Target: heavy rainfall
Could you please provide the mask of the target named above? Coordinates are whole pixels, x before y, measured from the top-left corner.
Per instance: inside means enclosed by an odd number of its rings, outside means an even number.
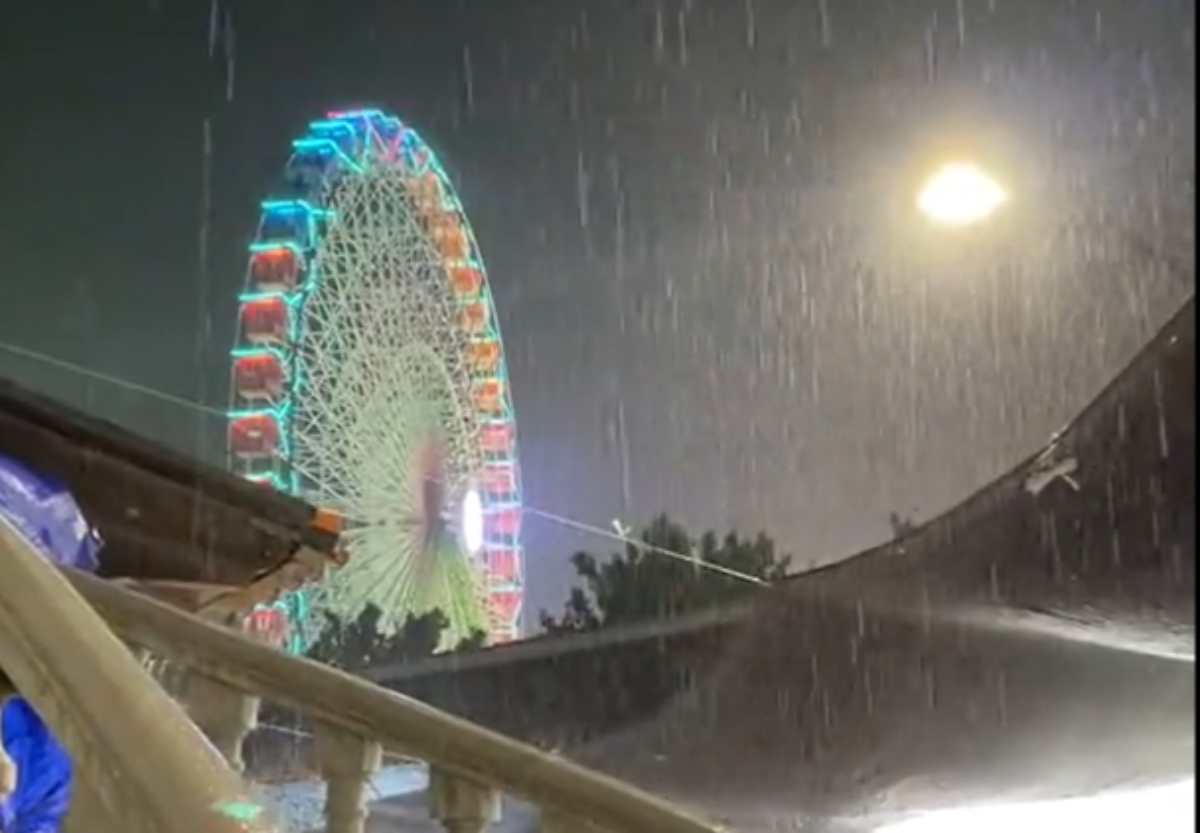
[[[882,830],[1194,828],[1194,401],[1195,7],[1184,0],[474,0],[346,3],[161,0],[117,4],[17,2],[2,11],[6,117],[0,145],[6,263],[0,307],[0,516],[17,535],[36,526],[2,487],[9,475],[64,485],[99,560],[70,582],[125,641],[147,650],[145,690],[178,699],[290,831]],[[283,675],[305,654],[360,678],[353,693],[320,676],[310,698],[245,683],[262,705],[229,754],[188,695],[186,663],[212,670],[253,654],[191,652],[209,638],[105,589],[124,582],[212,624],[213,588],[244,595],[222,622],[268,644]],[[530,779],[475,735],[381,735],[364,795],[325,805],[329,721],[370,741],[386,706],[363,679],[552,754]],[[79,761],[62,704],[31,695],[15,633],[38,634],[0,572],[0,666]],[[471,827],[454,776],[506,793]],[[646,791],[610,794],[557,761],[580,763]],[[269,575],[301,575],[323,545],[315,573],[254,597]],[[182,738],[188,721],[162,696],[162,724]],[[0,776],[0,833],[26,831],[7,807]],[[444,751],[459,742],[479,755],[470,766]],[[263,257],[292,265],[263,280]],[[244,491],[246,478],[289,494]]]

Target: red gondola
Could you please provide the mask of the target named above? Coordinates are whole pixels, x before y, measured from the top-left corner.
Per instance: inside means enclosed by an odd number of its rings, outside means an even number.
[[[460,316],[460,323],[464,330],[472,335],[484,332],[487,327],[489,319],[488,306],[482,302],[474,302],[463,307]]]
[[[497,591],[489,594],[489,601],[493,612],[498,619],[506,624],[514,622],[520,610],[522,601],[522,593],[518,590],[511,591]]]
[[[253,344],[283,344],[287,342],[289,327],[289,311],[287,305],[282,298],[273,297],[244,302],[241,308],[241,321],[244,338]]]
[[[485,491],[491,495],[501,498],[513,495],[517,492],[517,469],[515,464],[510,463],[493,463],[485,466],[482,475],[482,484]]]
[[[284,390],[285,376],[283,367],[278,357],[270,353],[263,353],[237,357],[234,366],[234,384],[237,394],[246,399],[272,399],[280,397]]]
[[[481,430],[481,444],[486,453],[501,455],[511,455],[515,442],[515,432],[513,424],[507,421],[499,421],[485,424]]]
[[[267,457],[272,456],[278,451],[280,439],[279,424],[272,414],[251,414],[232,420],[229,426],[228,445],[233,454],[243,459]]]
[[[483,276],[479,270],[468,267],[455,267],[450,270],[450,279],[452,290],[458,298],[474,298],[479,292],[483,282]]]
[[[520,551],[514,548],[502,547],[496,547],[488,550],[488,573],[490,582],[495,586],[503,586],[519,584],[521,577],[521,564]]]
[[[445,258],[452,260],[461,260],[466,258],[469,250],[469,241],[458,217],[452,213],[444,213],[433,223],[432,235],[439,252]]]
[[[513,507],[490,512],[485,515],[485,536],[488,540],[492,540],[518,537],[521,524],[521,513],[519,508]]]
[[[291,291],[299,284],[300,261],[295,252],[289,247],[278,247],[252,253],[250,264],[251,279],[256,291]]]
[[[472,392],[474,402],[478,410],[490,414],[497,414],[503,412],[504,402],[504,387],[500,379],[489,378],[476,381],[473,385]]]
[[[286,641],[290,631],[289,623],[286,616],[282,611],[272,608],[260,608],[251,612],[242,623],[246,632],[253,638],[272,647],[281,647]]]
[[[473,373],[494,373],[499,369],[502,353],[500,342],[496,338],[474,340],[468,347],[468,360]]]

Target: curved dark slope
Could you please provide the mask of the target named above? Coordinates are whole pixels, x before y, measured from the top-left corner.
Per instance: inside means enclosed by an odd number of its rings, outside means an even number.
[[[542,639],[375,673],[397,688],[492,727],[548,746],[751,830],[785,830],[802,820],[1009,795],[1065,795],[1141,778],[1174,777],[1194,771],[1194,582],[1195,424],[1194,305],[1190,300],[1118,378],[1077,417],[1046,450],[903,539],[794,579],[736,609],[579,637]]]

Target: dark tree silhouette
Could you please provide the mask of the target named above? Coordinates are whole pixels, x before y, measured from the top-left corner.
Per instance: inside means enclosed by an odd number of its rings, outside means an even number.
[[[353,621],[344,622],[330,612],[324,612],[326,622],[320,637],[309,652],[309,657],[346,670],[357,671],[382,662],[414,660],[432,655],[438,647],[444,630],[449,623],[444,614],[436,609],[417,616],[409,615],[397,631],[388,635],[382,633],[379,627],[383,612],[375,605],[368,604]]]
[[[403,624],[396,632],[386,636],[379,630],[383,612],[374,604],[368,604],[353,621],[345,622],[328,611],[324,611],[325,625],[320,636],[308,653],[311,658],[345,670],[358,671],[378,663],[415,660],[433,655],[437,651],[449,622],[440,609],[434,609],[420,615],[408,615]],[[473,650],[486,646],[487,633],[477,629],[457,643],[453,650]]]
[[[453,650],[457,651],[476,650],[485,646],[487,642],[487,633],[479,629],[473,629],[469,635],[462,638]]]
[[[602,564],[593,554],[578,551],[571,560],[584,585],[573,588],[561,615],[557,618],[542,610],[540,618],[542,627],[549,632],[581,631],[641,620],[670,617],[729,600],[753,588],[750,583],[703,567],[700,562],[717,565],[768,581],[777,581],[787,573],[791,556],[777,557],[774,541],[763,533],[752,539],[741,539],[732,531],[719,541],[711,530],[693,542],[684,529],[663,514],[654,519],[640,534],[641,544],[627,543],[624,554],[616,553]],[[656,551],[652,547],[692,556],[693,564]]]
[[[889,524],[892,530],[893,540],[897,540],[905,537],[916,529],[917,525],[911,517],[902,517],[894,511],[889,513]]]

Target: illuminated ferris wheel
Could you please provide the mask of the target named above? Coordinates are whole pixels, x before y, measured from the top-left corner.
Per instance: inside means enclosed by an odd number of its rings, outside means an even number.
[[[520,545],[521,495],[516,428],[502,344],[484,263],[461,203],[436,157],[412,129],[376,109],[331,113],[295,141],[285,174],[287,197],[264,202],[239,305],[239,329],[233,356],[228,441],[229,463],[236,472],[344,515],[349,562],[314,592],[294,594],[257,617],[286,627],[289,647],[301,651],[311,637],[310,604],[350,619],[372,602],[384,612],[384,628],[398,627],[408,615],[440,608],[450,621],[444,645],[482,629],[493,643],[517,638],[523,597],[523,559]]]

